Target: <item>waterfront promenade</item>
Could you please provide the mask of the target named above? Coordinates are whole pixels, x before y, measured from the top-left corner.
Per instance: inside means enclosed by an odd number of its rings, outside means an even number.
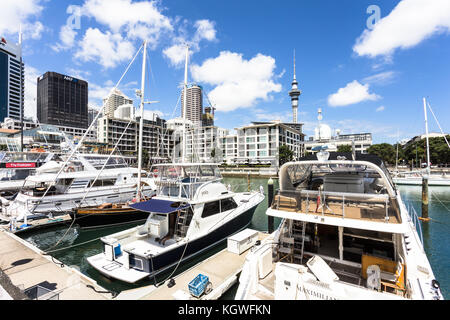
[[[2,275],[0,285],[0,292],[3,293],[0,299],[22,299],[26,297],[19,292],[25,290],[37,285],[50,291],[46,296],[61,300],[104,300],[111,299],[112,295],[76,269],[65,265],[50,256],[46,255],[40,250],[11,233],[0,229],[0,268]]]

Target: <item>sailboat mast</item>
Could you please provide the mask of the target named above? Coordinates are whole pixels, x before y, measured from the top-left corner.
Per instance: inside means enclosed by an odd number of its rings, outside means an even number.
[[[426,138],[427,156],[427,173],[430,174],[430,157],[429,144],[428,125],[427,116],[426,101],[425,97],[423,98],[424,110],[425,124]]]
[[[183,108],[183,132],[182,153],[182,163],[187,162],[185,161],[186,153],[186,122],[187,102],[187,87],[188,67],[189,47],[190,46],[186,45],[186,52],[185,65],[184,86],[183,95],[184,93]]]
[[[144,106],[144,101],[145,79],[146,62],[147,48],[147,43],[145,39],[144,42],[143,60],[142,69],[141,87],[140,96],[141,100],[140,107],[140,115],[139,134],[138,157],[138,182],[136,199],[138,203],[141,199],[141,193],[142,159],[143,137],[143,128]]]

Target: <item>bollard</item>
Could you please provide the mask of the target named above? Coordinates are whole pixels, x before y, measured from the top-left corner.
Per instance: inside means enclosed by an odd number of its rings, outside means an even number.
[[[423,175],[422,180],[422,216],[420,219],[424,221],[428,221],[429,220],[428,209],[429,200],[428,197],[428,175]]]
[[[270,208],[273,200],[274,188],[273,181],[271,177],[268,181],[268,208]],[[274,217],[269,215],[268,216],[268,230],[269,234],[273,233],[274,229]]]

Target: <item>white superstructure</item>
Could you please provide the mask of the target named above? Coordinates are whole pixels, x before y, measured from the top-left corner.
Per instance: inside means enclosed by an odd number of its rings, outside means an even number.
[[[315,159],[288,163],[280,168],[280,188],[266,214],[283,219],[278,229],[248,255],[240,279],[240,284],[235,299],[277,299],[286,300],[341,299],[345,300],[356,299],[382,300],[399,299],[443,299],[438,282],[435,278],[422,244],[419,221],[414,211],[408,211],[381,160],[367,155],[356,155],[355,162],[337,154],[332,155],[333,160],[329,160],[322,150],[320,161]]]

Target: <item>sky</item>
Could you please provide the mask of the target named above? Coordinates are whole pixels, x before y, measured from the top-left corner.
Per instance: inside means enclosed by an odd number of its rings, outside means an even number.
[[[145,91],[146,100],[159,102],[145,106],[146,110],[158,112],[164,120],[180,116],[180,95],[184,79],[185,45],[190,45],[188,81],[202,85],[209,101],[216,108],[215,125],[232,130],[255,121],[293,121],[289,92],[293,78],[293,59],[295,51],[297,81],[302,92],[299,101],[299,122],[304,124],[304,133],[309,136],[314,134],[318,108],[322,109],[323,119],[333,130],[340,129],[342,134],[371,132],[375,143],[391,143],[425,133],[423,97],[427,99],[443,130],[450,133],[450,0],[404,0],[398,1],[378,0],[277,0],[171,0],[149,1],[125,0],[3,0],[0,15],[0,36],[17,43],[20,27],[23,33],[23,57],[25,65],[25,116],[36,117],[36,78],[49,70],[89,81],[89,106],[101,108],[102,100],[119,81],[132,60],[136,58],[117,87],[139,104],[134,92],[141,84],[142,51],[137,54],[144,39],[148,41],[148,64]],[[432,115],[428,112],[429,129],[433,132],[441,131]]]

